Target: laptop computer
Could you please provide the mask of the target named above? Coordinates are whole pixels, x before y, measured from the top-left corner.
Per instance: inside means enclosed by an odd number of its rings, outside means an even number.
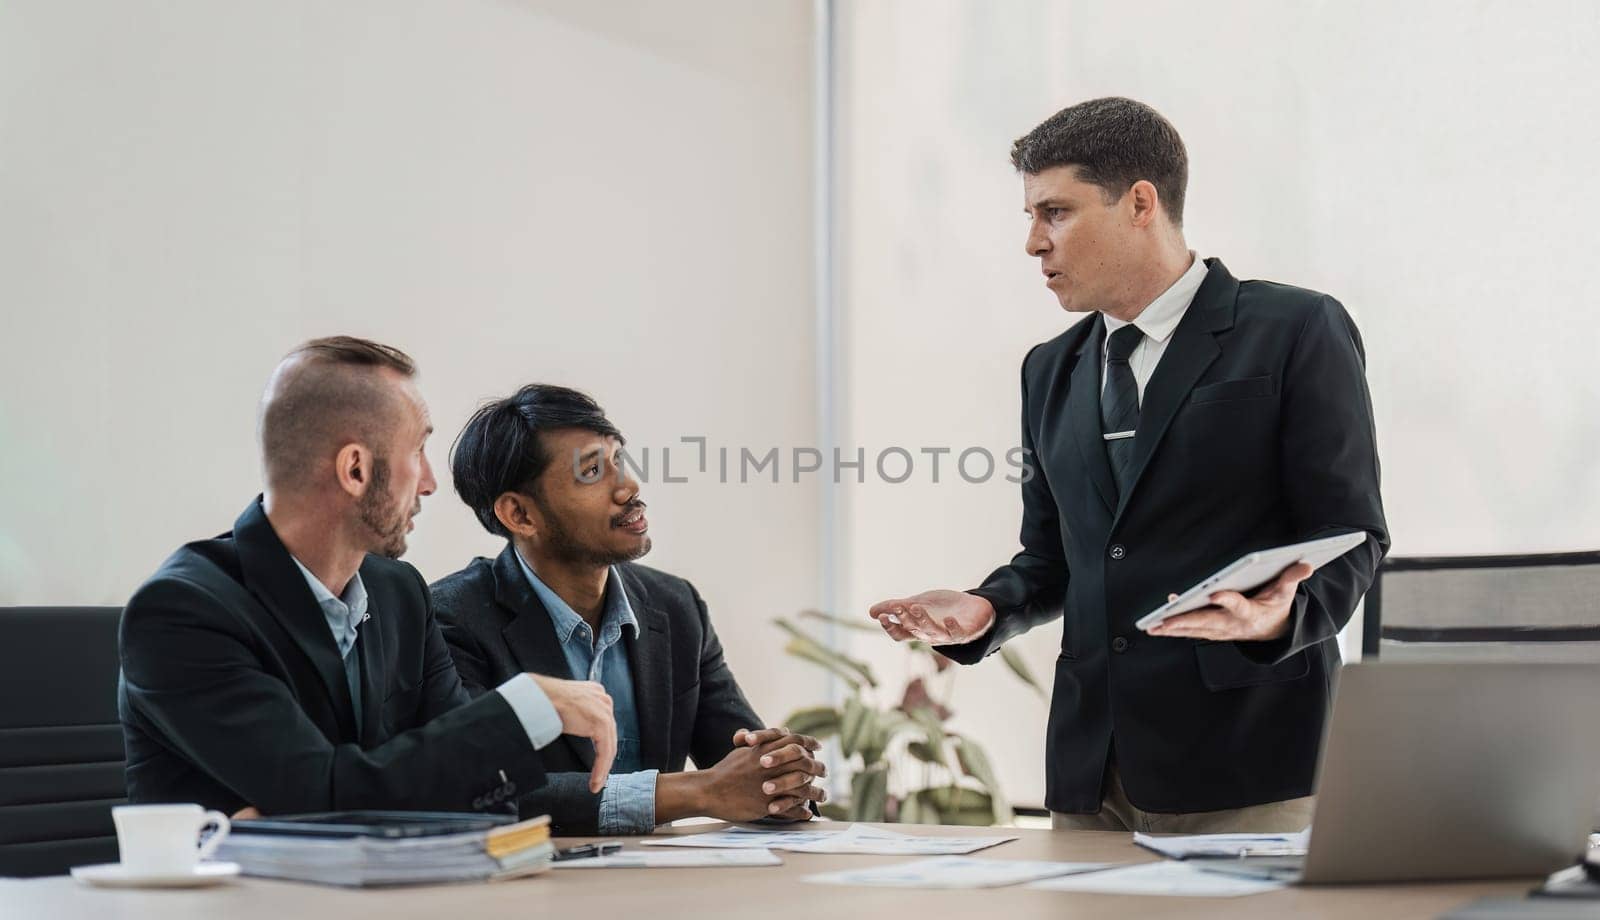
[[[1318,771],[1318,794],[1306,856],[1208,860],[1198,863],[1208,870],[1307,884],[1543,876],[1573,862],[1585,852],[1595,798],[1600,791],[1600,669],[1591,664],[1507,662],[1407,663],[1352,664],[1343,668]]]

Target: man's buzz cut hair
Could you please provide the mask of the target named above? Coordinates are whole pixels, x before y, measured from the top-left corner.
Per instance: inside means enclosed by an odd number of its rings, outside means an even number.
[[[416,375],[416,363],[400,349],[366,339],[341,335],[308,340],[289,352],[277,367],[263,397],[258,419],[264,479],[271,488],[290,488],[306,484],[316,472],[320,461],[351,441],[363,442],[377,453],[384,434],[401,421],[394,387],[382,378],[385,370],[409,379]]]

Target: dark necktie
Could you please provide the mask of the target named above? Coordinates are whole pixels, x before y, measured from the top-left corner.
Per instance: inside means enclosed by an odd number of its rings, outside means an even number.
[[[1125,495],[1131,485],[1134,440],[1133,433],[1137,429],[1140,411],[1137,384],[1128,359],[1144,335],[1136,326],[1130,324],[1112,332],[1106,343],[1106,360],[1105,381],[1101,396],[1102,433],[1106,435],[1105,446],[1119,495]]]

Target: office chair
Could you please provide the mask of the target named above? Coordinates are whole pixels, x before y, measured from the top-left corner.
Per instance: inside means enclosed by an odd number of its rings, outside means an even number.
[[[119,668],[117,633],[120,609],[112,607],[0,607],[0,876],[34,876],[66,873],[71,866],[118,861],[119,855],[110,808],[125,802],[123,739],[115,702]]]
[[[1384,561],[1364,602],[1363,658],[1385,660],[1515,660],[1600,662],[1600,550],[1549,554],[1441,557],[1393,557]]]

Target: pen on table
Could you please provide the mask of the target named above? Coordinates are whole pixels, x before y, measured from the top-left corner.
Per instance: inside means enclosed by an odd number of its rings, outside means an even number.
[[[558,850],[552,860],[559,861],[612,855],[622,850],[623,844],[619,841],[601,841]]]

